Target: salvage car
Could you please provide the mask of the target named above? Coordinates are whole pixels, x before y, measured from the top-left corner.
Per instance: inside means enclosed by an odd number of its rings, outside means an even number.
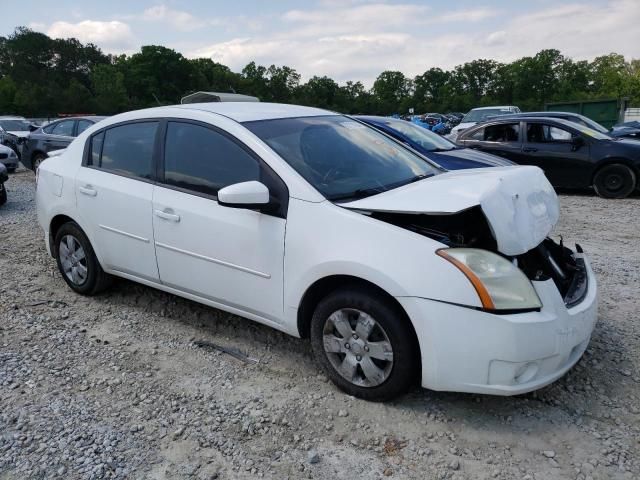
[[[73,140],[76,136],[80,134],[89,127],[105,118],[104,116],[83,116],[81,117],[70,117],[54,121],[33,131],[24,145],[21,160],[25,167],[29,168],[36,171],[43,160],[47,158],[49,152],[66,148]]]
[[[370,116],[355,116],[355,118],[383,132],[404,143],[445,169],[450,170],[516,165],[508,160],[476,150],[457,146],[439,135],[412,123],[388,117]]]
[[[478,125],[463,132],[458,141],[459,145],[480,150],[506,158],[520,165],[534,165],[543,169],[549,180],[554,186],[564,188],[593,188],[599,196],[607,198],[624,198],[631,194],[638,186],[637,178],[640,174],[640,143],[634,140],[613,138],[608,135],[579,124],[556,118],[526,117],[501,118]]]
[[[20,158],[21,155],[22,147],[31,133],[36,127],[23,117],[11,116],[0,116],[0,143],[13,149]]]
[[[401,394],[417,381],[429,389],[509,395],[535,390],[558,379],[578,361],[587,347],[597,317],[597,285],[588,260],[578,245],[574,251],[548,237],[560,214],[556,195],[540,168],[515,166],[445,172],[394,139],[347,116],[315,108],[263,103],[211,103],[152,108],[121,114],[94,125],[77,137],[61,155],[49,159],[38,168],[36,195],[38,219],[46,245],[67,285],[78,294],[93,295],[105,289],[116,275],[257,321],[297,337],[310,337],[313,354],[330,379],[345,392],[369,400],[385,400]]]
[[[5,145],[0,144],[0,163],[6,167],[6,170],[12,173],[18,168],[19,159],[15,151],[11,148]]]
[[[492,116],[520,113],[520,109],[516,106],[495,106],[491,107],[482,107],[473,109],[466,114],[461,120],[459,124],[454,127],[448,137],[452,141],[456,141],[459,134],[465,130],[477,124],[486,120]]]
[[[0,164],[0,206],[4,205],[7,201],[7,194],[5,182],[9,179],[7,169],[1,162]]]
[[[622,138],[628,138],[633,139],[640,140],[640,121],[629,121],[612,127],[611,131],[609,132],[611,136]]]

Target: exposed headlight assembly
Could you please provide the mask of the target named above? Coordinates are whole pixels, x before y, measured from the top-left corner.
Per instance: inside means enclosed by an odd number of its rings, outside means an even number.
[[[542,304],[531,282],[521,270],[504,258],[487,250],[468,248],[451,248],[438,250],[437,254],[456,266],[470,281],[478,294],[484,309],[497,311],[506,310],[520,310],[541,308]]]

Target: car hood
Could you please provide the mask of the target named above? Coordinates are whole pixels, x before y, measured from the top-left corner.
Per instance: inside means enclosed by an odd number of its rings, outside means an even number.
[[[476,125],[476,122],[466,122],[456,125],[452,130],[452,132],[458,132],[471,127],[472,126]]]
[[[7,131],[7,133],[15,136],[19,138],[28,138],[31,132],[29,131]]]
[[[449,172],[363,199],[339,204],[343,207],[355,210],[394,213],[440,215],[454,214],[476,206],[480,206],[488,222],[500,252],[506,255],[519,255],[537,247],[549,234],[559,219],[559,206],[556,194],[540,168],[531,166],[513,166],[484,169],[472,169]]]
[[[454,170],[466,168],[475,168],[516,165],[509,160],[477,150],[469,148],[457,148],[447,151],[441,151],[425,152],[425,155],[448,170]]]

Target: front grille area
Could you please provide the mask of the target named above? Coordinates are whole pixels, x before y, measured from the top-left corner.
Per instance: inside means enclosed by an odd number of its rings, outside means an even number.
[[[573,251],[562,244],[562,239],[559,244],[548,238],[537,247],[526,253],[517,257],[518,265],[531,280],[543,281],[549,279],[553,280],[562,296],[567,307],[573,306],[581,302],[586,294],[588,285],[588,277],[584,260],[576,257]],[[577,252],[581,252],[581,248],[576,245]]]

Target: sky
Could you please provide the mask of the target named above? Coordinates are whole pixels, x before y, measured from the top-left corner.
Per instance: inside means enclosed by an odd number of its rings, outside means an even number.
[[[535,53],[543,48],[556,48],[569,57],[582,60],[613,52],[621,53],[629,59],[640,58],[640,0],[308,0],[302,1],[280,0],[164,0],[124,1],[22,0],[17,8],[4,8],[0,35],[7,36],[17,26],[25,26],[58,38],[74,37],[84,42],[92,42],[108,53],[135,53],[142,45],[157,44],[173,48],[189,58],[208,57],[239,72],[251,60],[262,65],[286,65],[296,69],[305,80],[314,75],[327,75],[340,83],[359,80],[369,87],[382,70],[399,70],[412,77],[432,67],[447,69],[471,60],[483,58],[506,62]]]

